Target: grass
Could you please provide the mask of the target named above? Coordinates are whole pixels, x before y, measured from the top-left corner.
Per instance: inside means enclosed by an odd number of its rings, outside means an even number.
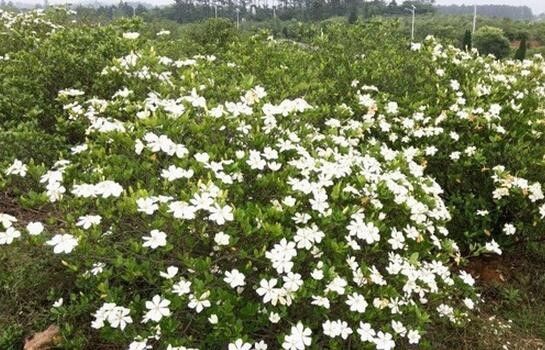
[[[480,311],[474,318],[470,325],[462,329],[457,329],[447,326],[434,329],[431,333],[433,338],[433,349],[486,350],[502,349],[531,350],[545,349],[545,273],[545,244],[534,244],[524,247],[520,247],[497,258],[487,259],[482,259],[476,263],[469,264],[473,272],[481,275],[477,282],[484,301],[480,307]]]

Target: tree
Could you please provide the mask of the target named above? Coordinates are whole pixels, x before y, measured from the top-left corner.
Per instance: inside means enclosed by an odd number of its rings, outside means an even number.
[[[348,19],[348,23],[352,24],[356,23],[356,22],[358,18],[357,12],[357,8],[356,6],[352,6],[349,13]]]
[[[465,32],[463,40],[462,48],[466,51],[471,51],[472,47],[472,35],[470,30],[468,28]]]
[[[527,46],[527,42],[526,37],[522,37],[518,48],[515,54],[515,59],[520,60],[520,61],[524,60],[526,56]]]
[[[502,30],[499,28],[488,26],[484,26],[479,29],[474,33],[473,40],[473,46],[478,49],[481,54],[492,54],[499,59],[504,58],[508,56],[510,52],[510,42],[505,36]]]

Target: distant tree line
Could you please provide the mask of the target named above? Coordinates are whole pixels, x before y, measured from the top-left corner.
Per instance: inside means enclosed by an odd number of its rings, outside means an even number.
[[[281,20],[322,20],[338,16],[345,16],[354,20],[358,18],[368,18],[376,16],[398,16],[409,15],[411,6],[415,6],[417,14],[435,13],[434,0],[417,0],[395,1],[375,0],[371,1],[357,0],[174,0],[171,6],[148,8],[123,1],[116,5],[92,7],[84,6],[79,6],[74,9],[83,16],[95,17],[105,20],[111,20],[115,18],[131,16],[135,14],[150,18],[160,18],[173,20],[179,23],[190,23],[213,17],[217,14],[218,17],[236,18],[238,12],[241,19],[257,21],[268,20],[275,17]]]

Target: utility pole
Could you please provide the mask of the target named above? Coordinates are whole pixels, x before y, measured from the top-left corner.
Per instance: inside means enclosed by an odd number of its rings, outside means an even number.
[[[415,17],[416,7],[413,5],[411,5],[411,9],[404,8],[406,9],[404,10],[411,12],[412,16],[411,31],[411,42],[414,42],[415,26]]]
[[[474,5],[474,12],[473,21],[472,34],[474,34],[476,29],[477,10],[477,5]]]
[[[416,7],[413,5],[411,5],[412,9],[412,20],[411,37],[411,42],[414,42],[415,26],[415,15]]]
[[[215,1],[214,3],[214,15],[216,19],[217,17],[217,5]]]
[[[237,6],[236,13],[236,28],[239,29],[240,27],[240,10]]]

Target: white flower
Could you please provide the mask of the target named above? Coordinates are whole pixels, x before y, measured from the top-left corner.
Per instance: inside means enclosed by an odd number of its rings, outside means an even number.
[[[245,278],[244,274],[240,273],[237,269],[233,269],[232,271],[226,271],[224,281],[229,284],[231,288],[233,288],[240,287],[245,285]]]
[[[254,350],[266,350],[268,349],[268,345],[262,340],[259,342],[254,343]]]
[[[355,235],[358,239],[365,240],[368,244],[372,244],[380,240],[379,229],[372,223],[367,223],[363,222],[363,215],[353,215],[350,223],[347,227],[351,236]]]
[[[359,326],[357,332],[360,336],[360,340],[363,342],[373,342],[375,338],[374,339],[376,332],[372,329],[370,324],[368,323],[364,323],[360,321]]]
[[[205,308],[207,308],[211,306],[211,304],[208,298],[211,292],[207,291],[205,293],[201,294],[201,296],[197,298],[195,295],[191,294],[189,297],[190,301],[188,305],[189,308],[194,309],[195,309],[197,313],[199,313]]]
[[[172,279],[177,274],[179,270],[178,267],[174,266],[169,266],[166,272],[160,272],[160,276],[166,279]]]
[[[476,283],[475,282],[474,278],[470,274],[465,271],[461,271],[459,275],[463,282],[470,286],[472,286]]]
[[[260,282],[260,287],[256,291],[258,295],[263,297],[263,303],[271,302],[274,306],[278,300],[279,294],[279,290],[275,287],[277,283],[277,279],[274,278],[268,281],[263,278]]]
[[[112,328],[118,328],[124,330],[127,325],[133,322],[132,318],[130,316],[130,309],[123,307],[116,307],[111,311],[109,313],[107,319],[110,324]]]
[[[143,341],[134,341],[129,344],[129,346],[128,350],[146,350],[152,348],[148,345],[146,340]]]
[[[418,331],[414,330],[410,330],[407,335],[407,337],[410,345],[411,344],[418,344],[420,340],[421,337]]]
[[[250,350],[252,346],[250,343],[245,343],[242,339],[238,339],[234,342],[236,343],[230,343],[228,346],[228,350]]]
[[[208,319],[208,321],[212,324],[217,324],[219,320],[218,319],[217,315],[216,314],[212,314]]]
[[[29,234],[33,236],[41,234],[44,230],[44,227],[42,223],[40,222],[31,222],[27,224],[26,228]]]
[[[194,219],[197,208],[188,204],[188,203],[180,201],[174,201],[169,204],[169,212],[172,213],[174,218],[179,219],[185,219],[187,220]]]
[[[234,218],[231,207],[226,205],[226,206],[221,207],[216,204],[213,207],[209,208],[210,213],[209,220],[214,221],[219,225],[223,225],[226,221],[232,221]]]
[[[327,292],[332,291],[336,292],[337,294],[342,295],[345,293],[345,289],[347,285],[347,281],[344,278],[337,276],[327,285],[326,290]]]
[[[228,245],[229,243],[230,236],[226,234],[223,232],[219,232],[214,236],[214,240],[217,245],[222,246]]]
[[[150,247],[151,249],[155,249],[161,246],[165,246],[167,244],[166,239],[167,235],[163,232],[155,229],[150,232],[150,236],[144,236],[143,239],[144,241],[143,246],[146,247]]]
[[[140,35],[138,32],[127,32],[122,34],[124,39],[133,40],[138,39]]]
[[[403,324],[402,322],[394,320],[392,320],[391,323],[392,328],[396,334],[398,334],[402,336],[405,336],[407,329]]]
[[[288,272],[287,275],[283,276],[284,285],[283,286],[284,289],[290,292],[296,292],[303,284],[302,276],[298,273]]]
[[[11,243],[15,240],[13,239],[17,238],[21,237],[21,233],[13,227],[8,227],[5,232],[0,232],[0,245],[12,244]]]
[[[372,339],[375,344],[377,350],[389,350],[395,348],[395,342],[394,342],[391,334],[389,333],[384,333],[380,330],[377,334],[376,338]]]
[[[63,298],[60,298],[58,299],[54,302],[52,306],[55,308],[58,308],[62,306],[64,301]]]
[[[159,207],[155,200],[152,198],[139,198],[136,202],[136,203],[138,207],[138,212],[142,212],[148,215],[152,215],[155,211],[159,209]]]
[[[54,254],[66,253],[70,253],[78,244],[77,239],[73,236],[69,234],[56,234],[52,239],[47,241],[46,244],[54,247]]]
[[[14,222],[17,222],[17,219],[11,215],[2,213],[0,213],[0,222],[3,226],[5,228],[11,227]]]
[[[100,224],[102,218],[98,215],[87,215],[79,217],[78,221],[75,225],[81,227],[84,229],[89,229],[92,225],[96,225]]]
[[[123,190],[122,186],[115,182],[111,181],[104,181],[99,183],[95,186],[95,187],[98,194],[99,194],[104,198],[115,197],[119,197],[123,191]]]
[[[305,328],[301,322],[298,322],[296,326],[292,326],[290,335],[285,336],[284,341],[281,347],[286,350],[304,350],[306,347],[311,345],[312,340],[311,336],[312,332],[311,332],[310,328]]]
[[[191,293],[190,292],[190,287],[192,283],[192,282],[181,279],[177,284],[173,285],[172,293],[177,294],[179,296],[180,296]]]
[[[150,320],[158,322],[164,317],[169,317],[171,314],[170,310],[168,307],[171,302],[167,299],[165,299],[158,295],[155,295],[151,301],[146,301],[145,306],[149,311],[146,313],[142,322],[145,323]]]
[[[189,179],[194,175],[194,171],[190,169],[191,170],[186,170],[173,165],[170,165],[168,169],[166,169],[162,170],[161,175],[161,176],[169,181],[174,181],[178,179],[184,178]]]
[[[15,159],[11,166],[5,171],[6,175],[18,175],[22,177],[25,177],[28,169],[27,166],[17,159]]]
[[[360,313],[364,313],[368,305],[368,304],[362,295],[359,294],[355,292],[348,296],[348,301],[347,299],[346,304],[350,306],[350,311],[354,311]]]
[[[414,51],[419,51],[421,49],[422,45],[421,43],[411,43],[411,50]]]
[[[280,317],[278,313],[272,312],[269,315],[269,321],[274,324],[278,323],[280,321]]]
[[[514,235],[516,232],[516,227],[512,224],[505,224],[503,228],[503,233],[507,235]]]
[[[489,252],[495,253],[499,255],[503,254],[502,253],[502,251],[500,248],[498,243],[493,240],[491,242],[487,242],[485,245],[485,250]]]
[[[466,298],[463,300],[464,304],[468,309],[473,310],[475,305],[473,301],[469,298]]]

